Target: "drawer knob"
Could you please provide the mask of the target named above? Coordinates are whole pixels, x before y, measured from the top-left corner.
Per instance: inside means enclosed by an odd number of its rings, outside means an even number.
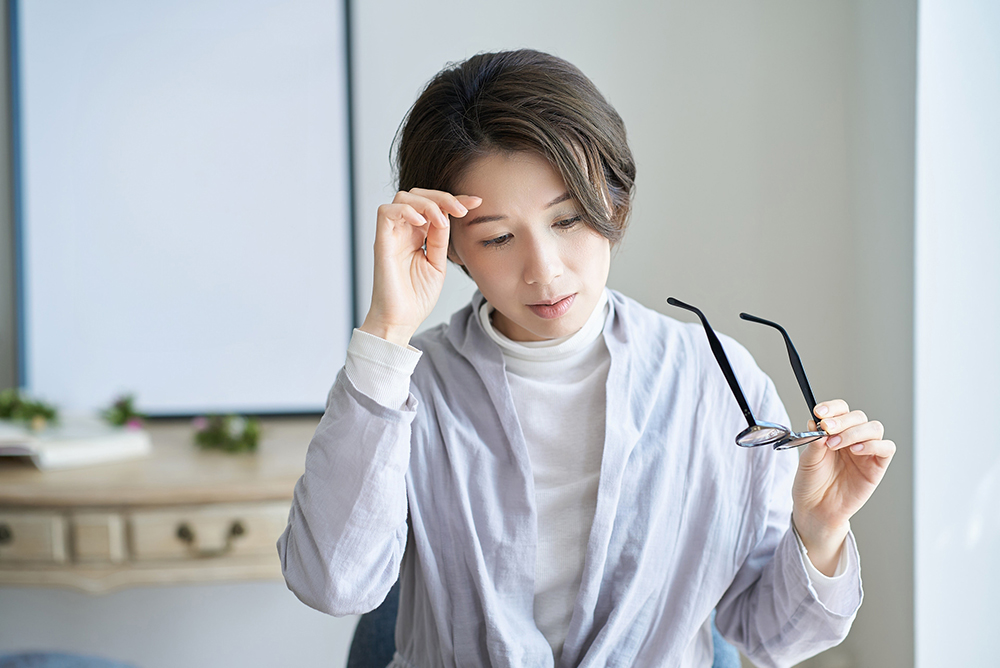
[[[234,520],[230,526],[225,538],[225,545],[220,548],[213,548],[201,549],[195,546],[196,538],[195,532],[188,523],[184,522],[178,526],[176,533],[178,539],[187,544],[189,551],[195,556],[199,558],[208,558],[224,556],[232,551],[235,539],[245,534],[246,530],[244,524],[239,520]]]
[[[178,528],[176,534],[179,540],[189,544],[193,544],[195,537],[194,532],[187,523],[182,523]]]
[[[5,545],[9,544],[13,542],[13,533],[9,525],[5,524],[0,524],[0,545]]]

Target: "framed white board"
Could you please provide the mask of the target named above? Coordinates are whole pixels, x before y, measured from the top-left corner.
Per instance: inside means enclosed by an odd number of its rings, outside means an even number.
[[[156,416],[234,411],[253,413],[320,412],[344,355],[353,322],[347,62],[343,4],[318,0],[161,0],[154,2],[102,0],[34,0],[14,4],[15,123],[22,385],[31,393],[72,411],[106,406],[121,392],[135,392],[140,409]]]

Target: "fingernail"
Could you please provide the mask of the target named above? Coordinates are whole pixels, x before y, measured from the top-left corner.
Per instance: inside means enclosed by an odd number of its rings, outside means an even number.
[[[824,406],[820,405],[822,406],[817,407],[815,412],[818,416],[822,416],[826,415],[829,411],[828,406]]]
[[[465,206],[459,205],[460,209],[460,216],[464,216],[468,214],[468,210]]]
[[[827,440],[827,446],[831,448],[835,447],[841,443],[841,436],[836,435],[831,437]]]
[[[863,444],[859,443],[851,446],[851,450],[855,452],[859,452],[863,450]]]

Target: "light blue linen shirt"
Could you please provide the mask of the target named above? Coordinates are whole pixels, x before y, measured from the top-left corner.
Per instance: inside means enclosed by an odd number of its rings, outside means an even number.
[[[609,289],[610,305],[603,333],[611,358],[607,384],[605,443],[594,522],[590,532],[582,581],[559,666],[711,666],[713,651],[707,618],[715,607],[719,631],[760,666],[788,666],[840,642],[846,636],[862,599],[859,562],[852,534],[846,542],[850,557],[835,610],[819,600],[790,525],[791,485],[797,463],[795,452],[737,448],[733,438],[746,424],[699,325],[682,324]],[[401,595],[394,666],[554,666],[552,649],[533,621],[536,515],[530,462],[498,347],[484,332],[477,316],[484,297],[478,291],[467,308],[411,341],[423,353],[411,379],[410,394],[400,411],[385,407],[357,389],[342,369],[328,396],[327,409],[311,443],[286,528],[277,545],[288,587],[307,605],[338,616],[374,610],[399,576]],[[720,336],[758,419],[790,424],[772,383],[738,343]]]

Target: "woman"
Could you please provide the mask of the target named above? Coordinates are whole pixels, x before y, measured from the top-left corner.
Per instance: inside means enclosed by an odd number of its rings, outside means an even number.
[[[439,73],[421,94],[405,121],[397,148],[399,193],[378,211],[372,305],[355,335],[310,448],[286,529],[278,545],[287,584],[309,606],[340,616],[376,608],[398,577],[402,586],[394,666],[709,666],[713,662],[709,616],[716,609],[718,630],[759,665],[790,665],[843,640],[861,602],[860,570],[848,519],[868,500],[896,449],[879,424],[837,399],[817,404],[816,415],[828,436],[803,447],[800,456],[767,448],[741,449],[732,444],[743,417],[699,327],[676,322],[606,287],[612,249],[625,232],[635,172],[621,119],[582,72],[560,59],[530,50],[479,55]],[[790,424],[773,385],[742,347],[723,336],[724,345],[755,414],[765,421]],[[449,259],[467,273],[479,287],[471,303],[445,324],[413,336],[438,299]]]

